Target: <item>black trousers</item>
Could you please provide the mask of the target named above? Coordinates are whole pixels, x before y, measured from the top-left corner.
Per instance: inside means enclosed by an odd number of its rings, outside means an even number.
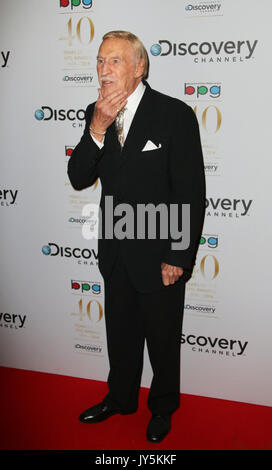
[[[123,257],[119,255],[110,278],[105,281],[105,314],[107,341],[110,369],[108,380],[109,393],[103,401],[125,414],[135,412],[138,406],[138,397],[143,366],[143,357],[145,341],[146,339],[149,357],[153,372],[153,377],[148,398],[148,407],[152,414],[171,414],[179,407],[180,397],[180,347],[184,302],[185,283],[181,279],[174,284],[169,286],[162,285],[161,289],[150,293],[142,293],[137,291],[132,284]]]

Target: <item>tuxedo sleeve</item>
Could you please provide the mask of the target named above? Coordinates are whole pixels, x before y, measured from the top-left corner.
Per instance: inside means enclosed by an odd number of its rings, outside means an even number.
[[[93,113],[94,105],[92,104],[87,107],[85,115],[86,124],[84,132],[80,141],[73,151],[68,163],[68,175],[71,183],[74,189],[79,190],[84,189],[94,184],[99,175],[97,173],[97,165],[103,155],[104,151],[103,146],[101,150],[89,133],[89,127]]]
[[[170,204],[176,204],[178,216],[178,221],[173,221],[170,216],[170,233],[168,249],[164,257],[163,261],[171,265],[182,267],[186,273],[191,273],[194,265],[197,251],[202,230],[205,208],[205,182],[203,158],[200,137],[198,122],[192,108],[178,101],[174,113],[172,110],[171,129],[171,143],[169,157],[169,173],[171,192]],[[189,246],[185,249],[172,249],[178,240],[171,238],[171,224],[177,224],[180,232],[187,229],[189,223]],[[182,204],[188,204],[190,209],[190,222],[187,217],[182,221]]]

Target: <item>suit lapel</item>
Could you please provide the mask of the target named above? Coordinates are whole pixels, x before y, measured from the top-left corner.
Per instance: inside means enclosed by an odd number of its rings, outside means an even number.
[[[122,155],[127,157],[130,151],[137,151],[142,149],[148,139],[148,134],[151,128],[150,124],[152,121],[152,91],[149,85],[146,83],[146,89],[137,109],[132,122],[122,150]]]

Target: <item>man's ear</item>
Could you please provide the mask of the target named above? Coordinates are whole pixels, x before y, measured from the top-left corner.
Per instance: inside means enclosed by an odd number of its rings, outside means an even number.
[[[139,78],[143,76],[144,72],[145,64],[143,59],[141,59],[137,62],[136,67],[135,74],[135,78]]]

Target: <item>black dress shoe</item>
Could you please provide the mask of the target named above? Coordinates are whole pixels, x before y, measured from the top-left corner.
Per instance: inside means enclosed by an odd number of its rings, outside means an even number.
[[[158,443],[162,441],[167,435],[169,432],[171,428],[171,416],[169,415],[161,415],[153,414],[149,423],[147,430],[147,440],[153,443]]]
[[[120,413],[120,411],[116,409],[111,408],[106,404],[102,402],[84,411],[79,417],[80,422],[85,423],[95,423],[103,421],[107,419],[112,415]]]

